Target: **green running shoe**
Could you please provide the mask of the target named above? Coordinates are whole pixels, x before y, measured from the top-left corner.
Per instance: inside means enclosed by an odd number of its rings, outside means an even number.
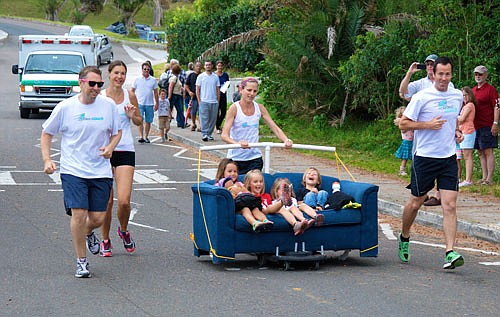
[[[463,265],[464,263],[464,258],[458,253],[454,251],[451,251],[451,252],[447,254],[445,258],[445,262],[443,266],[443,269],[455,269],[455,268]]]
[[[399,256],[402,262],[409,262],[410,258],[410,243],[408,242],[401,241],[401,235],[398,236],[399,246]]]

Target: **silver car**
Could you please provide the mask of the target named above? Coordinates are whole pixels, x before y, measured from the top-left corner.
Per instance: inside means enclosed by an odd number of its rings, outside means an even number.
[[[106,35],[97,35],[96,38],[96,46],[97,58],[96,63],[98,67],[102,64],[107,63],[109,64],[113,59],[113,52],[111,43],[109,39]]]

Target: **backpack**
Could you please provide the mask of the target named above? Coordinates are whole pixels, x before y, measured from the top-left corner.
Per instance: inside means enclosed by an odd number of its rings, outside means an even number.
[[[164,89],[168,90],[169,82],[169,80],[170,76],[169,76],[165,78],[160,80],[158,84],[158,86],[161,88],[159,89]]]

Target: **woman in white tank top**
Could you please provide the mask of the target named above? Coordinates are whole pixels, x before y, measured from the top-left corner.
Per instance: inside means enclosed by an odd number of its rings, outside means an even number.
[[[122,241],[127,252],[133,252],[135,249],[135,243],[132,239],[127,229],[131,209],[130,202],[135,164],[135,151],[131,127],[131,122],[137,126],[142,125],[142,117],[139,110],[137,99],[135,93],[122,87],[126,78],[127,67],[123,62],[118,60],[113,62],[108,66],[109,83],[109,87],[102,91],[103,95],[113,100],[117,107],[120,115],[120,123],[122,131],[122,138],[112,154],[111,162],[116,188],[116,192],[118,201],[117,210],[117,214],[120,225],[118,228],[118,234]],[[105,221],[101,228],[102,234],[102,240],[100,246],[100,254],[108,258],[112,255],[111,250],[110,229],[112,217],[113,201],[113,191],[112,189],[108,205]]]
[[[262,170],[263,165],[262,154],[259,148],[249,148],[247,144],[259,142],[259,122],[261,117],[278,139],[285,143],[286,148],[291,148],[293,143],[279,127],[275,123],[264,106],[254,101],[258,91],[258,80],[254,78],[248,77],[243,79],[239,86],[241,98],[239,102],[232,104],[228,110],[225,121],[221,137],[226,143],[233,144],[239,143],[242,149],[229,149],[227,157],[233,159],[238,165],[239,173],[244,174],[253,169],[257,169]]]

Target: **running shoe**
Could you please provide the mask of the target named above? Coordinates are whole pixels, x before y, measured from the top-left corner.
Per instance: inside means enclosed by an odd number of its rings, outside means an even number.
[[[209,135],[211,136],[208,136],[208,140],[210,141],[214,141],[215,140],[213,136]]]
[[[147,138],[146,139],[145,137],[144,142],[148,144],[150,143],[150,140]]]
[[[122,240],[125,248],[127,252],[131,253],[135,251],[135,242],[133,241],[129,232],[122,232],[120,229],[120,227],[118,227],[118,234]]]
[[[143,138],[141,138],[137,141],[140,143],[145,143],[145,139]]]
[[[401,235],[398,236],[399,246],[399,256],[402,262],[409,262],[410,258],[410,245],[409,241],[407,242],[401,241]]]
[[[100,244],[100,255],[103,257],[111,257],[112,255],[112,253],[111,249],[112,249],[111,241],[110,239],[108,240],[102,240]]]
[[[91,232],[91,234],[86,236],[87,245],[90,252],[95,255],[99,253],[100,246],[100,242],[98,238],[96,236],[94,232]]]
[[[280,184],[281,193],[280,199],[282,202],[284,206],[291,206],[293,202],[291,197],[291,193],[290,186],[284,182]]]
[[[88,267],[89,265],[87,260],[81,261],[78,258],[76,261],[76,270],[75,277],[80,278],[87,278],[91,277],[91,275],[88,269]]]
[[[459,187],[461,187],[472,186],[473,184],[473,182],[470,182],[465,180],[459,183]]]
[[[447,254],[445,258],[445,262],[443,266],[443,269],[455,269],[455,268],[463,265],[464,263],[464,258],[458,253],[454,251],[451,251],[451,252]]]

